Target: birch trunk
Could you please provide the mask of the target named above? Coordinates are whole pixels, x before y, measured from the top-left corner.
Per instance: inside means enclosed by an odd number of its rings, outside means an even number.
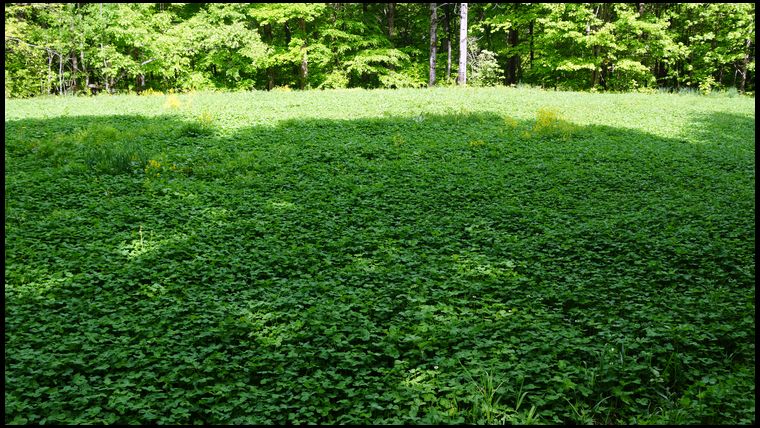
[[[445,28],[444,28],[446,36],[447,63],[446,68],[446,82],[448,83],[450,78],[451,72],[451,57],[452,51],[451,46],[451,42],[450,25],[451,15],[449,7],[445,7],[445,18],[444,22]]]
[[[436,78],[436,66],[437,44],[437,8],[436,3],[430,3],[431,14],[430,31],[430,39],[429,78],[428,87],[432,87],[435,86]]]
[[[461,86],[465,86],[466,84],[467,47],[467,15],[468,3],[461,3],[460,8],[460,27],[459,50],[459,59],[457,83]]]

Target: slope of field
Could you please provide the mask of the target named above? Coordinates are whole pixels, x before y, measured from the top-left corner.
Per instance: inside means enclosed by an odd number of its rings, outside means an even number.
[[[506,88],[439,90],[270,92],[5,100],[5,423],[640,423],[749,423],[754,421],[755,355],[755,118],[754,99],[667,95],[575,93]]]

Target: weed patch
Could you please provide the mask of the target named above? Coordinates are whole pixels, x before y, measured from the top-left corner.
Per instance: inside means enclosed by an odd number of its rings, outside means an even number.
[[[185,124],[180,130],[180,135],[190,137],[204,137],[213,135],[216,130],[214,123],[213,115],[207,112],[204,112],[194,120]]]
[[[536,112],[536,121],[531,130],[533,135],[540,137],[547,138],[559,137],[564,140],[568,140],[578,128],[566,120],[557,110],[542,108]]]

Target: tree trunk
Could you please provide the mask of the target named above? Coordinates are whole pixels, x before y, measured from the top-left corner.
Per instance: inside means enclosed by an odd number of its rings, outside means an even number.
[[[106,91],[110,93],[110,91],[109,78],[106,76],[104,76],[105,86]],[[105,58],[106,57],[103,58],[104,68],[108,68],[108,64]],[[101,54],[103,51],[103,45],[101,42],[100,46],[101,48]],[[101,6],[102,8],[102,4],[101,2]]]
[[[305,45],[301,47],[302,53],[302,59],[300,69],[300,89],[305,89],[307,85],[308,77],[308,63],[306,47]]]
[[[392,39],[394,34],[394,21],[395,7],[395,3],[389,3],[387,19],[388,21],[388,35],[389,39]]]
[[[48,94],[52,94],[52,83],[51,85],[52,77],[52,65],[53,55],[51,51],[48,51],[48,77],[47,82]]]
[[[751,43],[751,39],[747,38],[745,44],[747,51],[742,61],[741,72],[740,71],[741,78],[740,83],[739,92],[743,94],[745,93],[745,88],[747,75],[747,71],[749,60],[750,51]]]
[[[72,69],[72,79],[73,85],[72,90],[75,94],[76,93],[78,86],[77,80],[78,76],[78,64],[76,52],[72,51],[71,55]]]
[[[103,53],[104,49],[104,46],[102,42],[102,34],[104,33],[101,33],[101,41],[100,46],[101,54],[103,57],[104,68],[108,68],[108,64]],[[110,93],[110,89],[109,80],[107,76],[104,76],[105,86],[107,92]],[[102,20],[102,18],[103,2],[99,2],[99,15]]]
[[[58,53],[59,59],[59,95],[61,95],[65,94],[64,90],[63,73],[63,59],[62,54]]]
[[[274,70],[271,65],[267,67],[267,89],[271,91],[274,87]],[[264,34],[269,45],[272,45],[273,37],[271,24],[265,24],[264,27]]]
[[[84,56],[84,50],[80,50],[80,57],[81,61],[82,69],[85,75],[85,83],[84,88],[87,88],[89,84],[89,74],[86,68],[86,66]]]
[[[517,82],[517,72],[519,59],[519,55],[515,53],[509,58],[508,63],[508,84],[513,84]],[[515,48],[518,43],[518,33],[516,29],[510,28],[508,34],[510,47]]]
[[[592,52],[594,65],[594,70],[592,71],[591,82],[591,88],[596,87],[601,81],[604,88],[606,89],[606,82],[607,74],[606,65],[603,60],[602,66],[597,64],[598,58],[600,54],[600,46],[595,44],[592,48]],[[606,9],[603,5],[599,5],[593,13],[604,22],[606,21]],[[587,21],[586,30],[586,35],[589,36],[591,32],[590,21]]]
[[[430,46],[429,69],[429,78],[428,87],[432,87],[435,86],[436,78],[436,66],[437,44],[437,8],[436,3],[430,3]]]
[[[272,90],[274,88],[275,80],[275,74],[274,69],[270,67],[267,72],[268,81],[267,86],[268,90]]]
[[[304,40],[303,44],[301,48],[302,59],[300,69],[300,87],[302,90],[305,89],[308,77],[308,70],[307,47],[307,35],[305,25],[305,21],[302,17],[299,22],[301,32],[303,33]]]
[[[73,48],[70,54],[70,58],[72,66],[71,81],[72,82],[71,89],[73,94],[77,93],[78,84],[77,80],[78,76],[78,68],[76,51]],[[74,31],[74,15],[72,15],[72,18],[69,22],[69,28],[72,34]],[[80,3],[75,3],[75,15],[79,13],[76,10],[80,7]]]
[[[599,47],[594,45],[593,49],[594,67],[595,67],[593,71],[592,70],[591,88],[594,88],[597,84],[599,80],[599,75],[600,73],[599,68],[600,68],[596,63],[599,52]]]
[[[459,51],[459,59],[457,83],[462,86],[466,86],[466,76],[467,54],[467,15],[468,3],[460,3],[460,28]]]
[[[451,67],[451,57],[452,51],[451,46],[451,42],[450,25],[451,15],[449,6],[444,6],[445,16],[445,22],[444,20],[446,39],[447,60],[446,71],[446,81],[448,82],[450,77]]]
[[[534,24],[535,20],[531,20],[529,24],[529,35],[530,39],[529,48],[529,56],[530,66],[532,70],[534,58],[534,38],[533,34],[534,30]]]

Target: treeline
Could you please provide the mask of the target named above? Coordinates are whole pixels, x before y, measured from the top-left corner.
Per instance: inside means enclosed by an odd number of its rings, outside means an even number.
[[[755,7],[753,3],[579,3],[557,4],[523,3],[435,3],[328,3],[324,4],[112,3],[18,3],[5,5],[5,97],[24,97],[37,95],[158,90],[239,89],[377,87],[389,88],[455,84],[459,80],[469,85],[528,84],[562,89],[619,91],[692,88],[702,90],[736,88],[739,92],[754,91]]]

